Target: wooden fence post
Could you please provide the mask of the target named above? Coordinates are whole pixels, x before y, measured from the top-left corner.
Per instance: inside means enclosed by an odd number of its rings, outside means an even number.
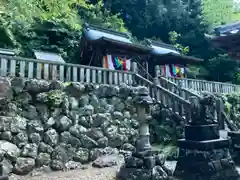
[[[159,65],[156,65],[155,68],[155,77],[159,78],[157,77],[161,76],[161,70]]]
[[[132,71],[135,73],[133,74],[138,74],[138,69],[137,64],[138,63],[134,62],[132,64]],[[131,84],[136,84],[137,85],[138,84],[136,76],[132,75],[132,79],[134,81],[129,83]]]
[[[224,106],[223,102],[221,98],[218,98],[216,102],[217,119],[218,120],[219,128],[220,130],[224,130],[225,128],[225,126],[224,121],[222,117],[222,113],[224,110]]]
[[[179,96],[185,99],[186,98],[188,98],[184,96],[185,94],[183,90],[182,89],[184,88],[183,84],[183,80],[179,79],[177,82],[179,92]]]
[[[157,88],[157,85],[159,85],[159,81],[158,78],[155,77],[153,82],[154,84],[154,93],[155,91],[154,96],[155,99],[158,103],[160,100],[160,96],[159,92]]]
[[[132,64],[132,71],[137,74],[138,73],[137,64],[138,63],[134,62]]]
[[[161,72],[160,67],[161,66],[157,65],[155,67],[155,81],[157,81],[158,85],[163,85],[161,82],[160,75],[161,77]]]

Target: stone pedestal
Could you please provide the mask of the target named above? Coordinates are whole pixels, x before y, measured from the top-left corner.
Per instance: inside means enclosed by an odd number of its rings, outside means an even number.
[[[0,172],[1,176],[0,174],[0,180],[8,180],[9,179],[8,176],[4,176],[2,175],[3,173],[3,168],[1,164],[0,167]]]
[[[233,159],[236,164],[240,164],[240,132],[238,131],[234,131],[232,132],[228,132],[228,137],[230,138],[231,142],[231,150],[230,148],[231,155]]]
[[[229,151],[229,140],[219,138],[218,124],[211,124],[209,125],[187,125],[185,128],[185,133],[186,135],[184,139],[178,141],[179,151],[179,155],[178,160],[174,174],[174,176],[181,180],[239,180],[240,177],[236,169],[233,161]]]
[[[9,179],[8,176],[0,176],[0,180],[8,180]]]
[[[156,152],[150,150],[140,153],[133,153],[131,156],[125,157],[125,164],[121,167],[119,172],[117,173],[116,180],[163,180],[168,179],[169,176],[173,173],[164,166],[165,161],[165,157],[163,155],[159,154]]]

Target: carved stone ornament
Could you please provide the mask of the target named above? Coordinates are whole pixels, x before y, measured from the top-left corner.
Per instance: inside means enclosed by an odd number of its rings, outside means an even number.
[[[191,111],[191,120],[190,124],[195,125],[202,125],[213,124],[217,124],[216,111],[216,98],[214,95],[207,93],[209,94],[203,94],[203,97],[201,98],[196,97],[192,97],[189,99],[191,103],[191,107],[190,105]]]

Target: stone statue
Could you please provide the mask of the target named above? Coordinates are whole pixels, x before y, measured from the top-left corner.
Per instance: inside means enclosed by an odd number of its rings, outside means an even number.
[[[194,96],[192,97],[190,97],[189,100],[191,104],[190,103],[191,115],[191,119],[190,124],[195,125],[201,124],[202,122],[201,123],[202,118],[201,120],[201,115],[200,111],[201,113],[200,99],[198,97]]]
[[[211,94],[207,93],[205,93],[202,98],[196,97],[192,97],[190,98],[191,106],[190,105],[191,111],[191,120],[190,124],[195,125],[202,125],[213,124],[217,124],[218,122],[217,123],[216,105],[216,100],[217,100],[215,96]]]

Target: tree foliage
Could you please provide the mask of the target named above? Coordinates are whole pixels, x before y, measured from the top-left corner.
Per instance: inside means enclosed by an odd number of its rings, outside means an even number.
[[[177,42],[178,39],[181,35],[175,32],[176,31],[173,31],[169,32],[169,35],[170,39],[169,39],[172,44],[181,52],[181,54],[185,55],[189,52],[189,48],[188,46],[184,47],[184,46],[178,43]]]
[[[228,82],[235,81],[236,83],[238,72],[238,65],[236,61],[233,61],[225,54],[221,55],[219,55],[209,60],[207,64],[208,70],[211,75],[211,80],[220,81],[220,80],[223,81]]]
[[[81,34],[81,29],[84,22],[92,23],[107,27],[116,30],[123,31],[127,31],[121,18],[119,18],[118,14],[113,15],[112,13],[104,8],[101,0],[96,4],[90,4],[83,0],[6,0],[2,5],[4,8],[4,13],[0,16],[1,27],[6,32],[6,36],[10,37],[13,46],[5,42],[5,47],[11,47],[19,51],[19,53],[25,56],[32,56],[32,50],[41,50],[60,53],[66,61],[79,62],[79,45]]]
[[[233,0],[203,0],[204,14],[204,20],[208,23],[213,26],[224,24],[228,22],[232,21],[233,11]]]

